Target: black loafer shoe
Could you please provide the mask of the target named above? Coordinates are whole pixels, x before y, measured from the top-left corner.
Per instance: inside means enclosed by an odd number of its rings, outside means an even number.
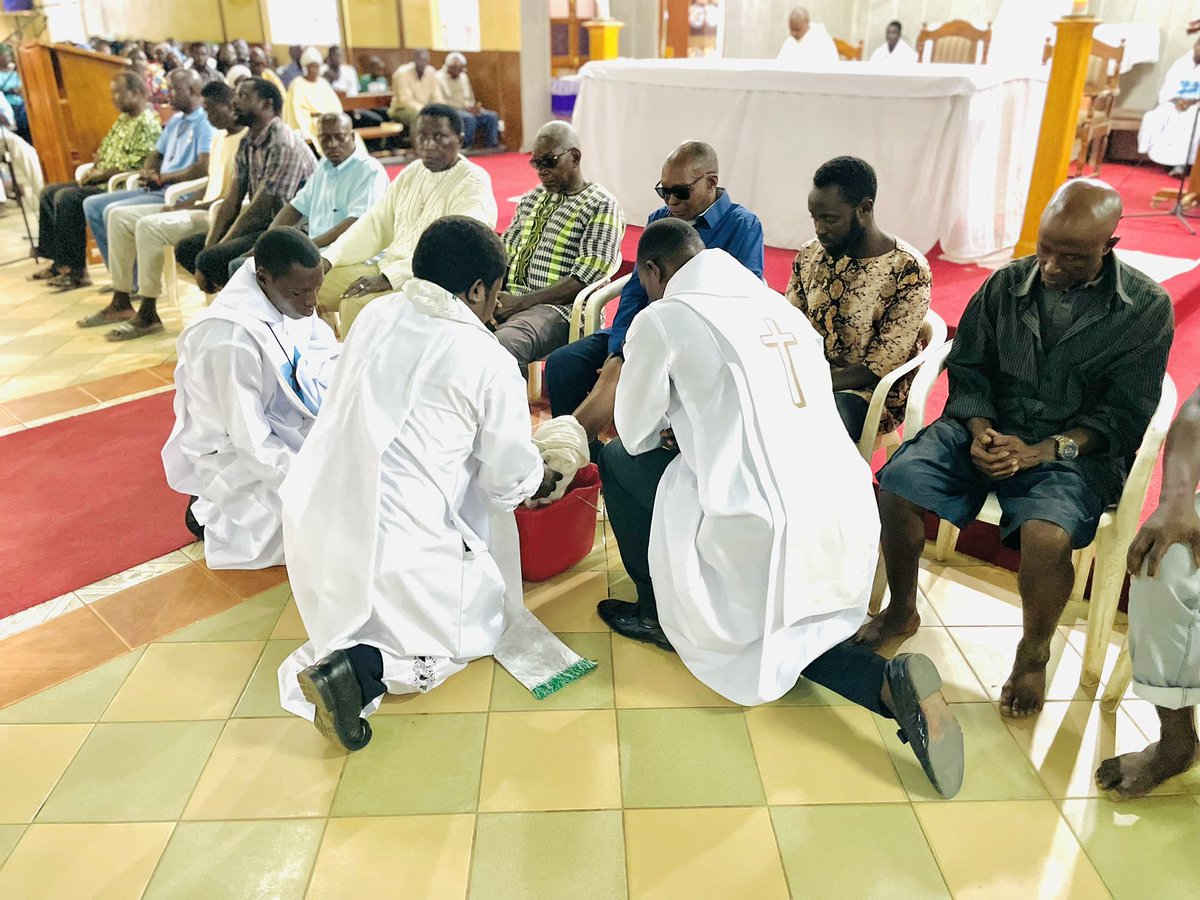
[[[614,632],[631,639],[656,645],[662,649],[674,652],[673,648],[662,629],[657,623],[650,624],[640,616],[638,604],[610,598],[600,602],[597,607],[598,615]]]
[[[885,675],[890,690],[900,739],[910,745],[935,790],[944,798],[953,798],[961,787],[964,771],[964,747],[962,731],[942,693],[940,676],[933,662],[923,654],[901,654],[886,662]]]
[[[337,650],[315,664],[301,671],[297,676],[303,695],[315,708],[314,724],[327,739],[339,743],[349,751],[361,750],[370,742],[372,732],[369,724],[360,715],[363,708],[362,692],[348,655],[342,650]]]

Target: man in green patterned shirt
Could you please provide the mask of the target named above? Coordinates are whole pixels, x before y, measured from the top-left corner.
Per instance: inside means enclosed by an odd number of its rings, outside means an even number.
[[[91,284],[86,267],[86,223],[82,203],[87,197],[103,192],[109,178],[116,173],[138,170],[155,149],[162,128],[159,117],[148,104],[146,81],[134,71],[124,71],[116,75],[111,82],[112,102],[119,112],[118,118],[101,142],[95,157],[93,168],[81,181],[47,185],[40,196],[39,243],[36,255],[50,259],[50,265],[31,276],[36,280],[48,280],[60,290],[69,290]]]
[[[615,198],[603,187],[586,181],[580,167],[581,154],[578,135],[569,124],[553,121],[538,131],[530,161],[542,184],[521,197],[514,219],[502,236],[509,261],[504,292],[500,296],[495,315],[497,340],[514,356],[522,369],[567,343],[573,298],[586,286],[612,274],[617,265],[625,226],[624,213]]]

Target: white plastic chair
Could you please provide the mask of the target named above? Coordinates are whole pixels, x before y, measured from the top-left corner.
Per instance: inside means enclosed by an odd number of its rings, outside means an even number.
[[[111,176],[108,181],[106,187],[106,191],[110,192],[122,189],[124,188],[129,179],[136,177],[137,172],[120,172]],[[77,167],[75,173],[75,178],[76,182],[81,182],[84,176],[90,172],[95,168],[94,163],[85,163]]]
[[[1153,470],[1175,410],[1176,388],[1170,377],[1165,375],[1160,400],[1138,450],[1118,504],[1101,515],[1095,541],[1088,547],[1074,552],[1075,581],[1070,599],[1080,601],[1094,560],[1096,571],[1091,594],[1081,684],[1088,686],[1098,684],[1111,634],[1124,575],[1126,555],[1137,530]],[[934,355],[914,380],[906,413],[906,427],[913,436],[923,427],[927,400],[937,377],[945,367],[953,342],[949,341]],[[943,520],[939,526],[935,557],[940,562],[945,562],[956,545],[960,529]],[[996,494],[990,494],[976,519],[994,525],[1000,524],[1001,511]]]
[[[926,313],[920,329],[920,335],[926,346],[913,358],[890,372],[880,380],[873,391],[862,433],[858,443],[858,450],[866,461],[870,462],[875,452],[881,448],[886,448],[888,459],[892,456],[901,444],[900,428],[886,435],[877,434],[886,399],[897,381],[920,368],[946,342],[947,328],[945,321],[931,309]]]
[[[166,245],[163,249],[164,256],[162,270],[162,291],[165,301],[178,304],[178,273],[174,253],[176,245]],[[203,177],[174,184],[166,188],[163,205],[166,209],[172,207],[183,197],[207,188],[208,178]],[[211,211],[209,221],[211,228],[212,218]]]

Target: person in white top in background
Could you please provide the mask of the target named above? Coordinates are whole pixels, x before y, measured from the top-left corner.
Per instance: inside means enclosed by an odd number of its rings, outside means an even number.
[[[789,37],[785,40],[775,59],[792,66],[818,68],[839,64],[839,57],[835,43],[823,24],[812,24],[808,10],[802,7],[796,7],[788,16]]]
[[[692,225],[669,217],[648,225],[637,246],[637,274],[651,301],[629,329],[614,413],[619,437],[603,447],[599,462],[608,517],[638,597],[637,603],[608,598],[598,605],[597,614],[620,635],[674,650],[696,678],[728,700],[751,706],[775,701],[793,688],[802,674],[883,717],[895,719],[936,789],[947,798],[958,791],[963,775],[963,736],[940,691],[940,678],[930,659],[904,653],[890,661],[848,641],[866,613],[874,575],[880,526],[869,467],[857,453],[838,415],[821,340],[806,317],[723,250],[707,250]]]
[[[1172,167],[1172,175],[1180,175],[1195,159],[1197,148],[1193,133],[1200,102],[1200,39],[1194,47],[1177,60],[1168,71],[1158,97],[1158,106],[1144,115],[1139,132],[1139,152],[1147,154],[1153,162]],[[1200,140],[1200,128],[1195,137]]]
[[[426,49],[413,50],[413,61],[397,68],[392,74],[392,101],[388,111],[388,117],[404,125],[406,133],[411,137],[417,117],[424,106],[446,103],[437,74],[430,61],[430,52]]]
[[[459,111],[464,123],[463,147],[470,148],[473,144],[477,127],[481,127],[484,133],[484,146],[488,148],[496,147],[499,141],[499,118],[496,112],[485,109],[478,103],[467,73],[467,59],[462,53],[454,52],[447,55],[444,66],[438,73],[438,79],[446,103]]]
[[[873,64],[898,65],[908,65],[918,62],[918,57],[915,50],[902,37],[902,22],[895,20],[888,24],[886,31],[886,40],[872,54],[869,61]]]
[[[279,488],[316,417],[331,382],[340,349],[332,330],[316,316],[316,296],[323,277],[317,247],[298,230],[288,228],[267,230],[254,244],[255,257],[246,261],[215,300],[179,338],[176,372],[175,426],[161,454],[169,486],[192,497],[184,522],[204,542],[208,567],[256,569],[283,564],[284,552]]]
[[[505,250],[489,226],[457,215],[437,220],[422,234],[413,254],[414,277],[401,290],[371,304],[346,344],[335,387],[282,488],[284,540],[288,548],[290,579],[309,640],[279,667],[280,702],[286,710],[313,720],[323,735],[353,751],[370,741],[371,727],[360,717],[375,710],[385,692],[400,694],[435,690],[474,659],[492,654],[519,680],[542,660],[559,687],[589,669],[524,608],[514,508],[524,500],[549,495],[557,479],[533,444],[524,382],[508,353],[483,324],[492,317],[506,268]]]

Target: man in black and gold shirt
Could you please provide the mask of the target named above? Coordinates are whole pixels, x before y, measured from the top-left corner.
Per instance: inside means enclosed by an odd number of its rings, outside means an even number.
[[[1114,232],[1123,211],[1118,193],[1102,182],[1081,178],[1060,187],[1042,216],[1036,256],[1015,261],[991,276],[965,309],[948,360],[950,394],[943,416],[901,448],[880,474],[882,542],[892,596],[889,608],[861,628],[854,640],[873,646],[915,633],[920,621],[915,608],[918,562],[924,544],[923,513],[926,509],[962,528],[974,520],[990,492],[996,493],[1002,508],[1001,537],[1022,547],[1019,578],[1025,625],[1011,675],[1001,694],[1001,712],[1013,718],[1036,714],[1043,706],[1050,641],[1073,585],[1072,551],[1092,543],[1102,511],[1118,501],[1129,467],[1158,401],[1174,330],[1171,299],[1153,280],[1116,259]]]

